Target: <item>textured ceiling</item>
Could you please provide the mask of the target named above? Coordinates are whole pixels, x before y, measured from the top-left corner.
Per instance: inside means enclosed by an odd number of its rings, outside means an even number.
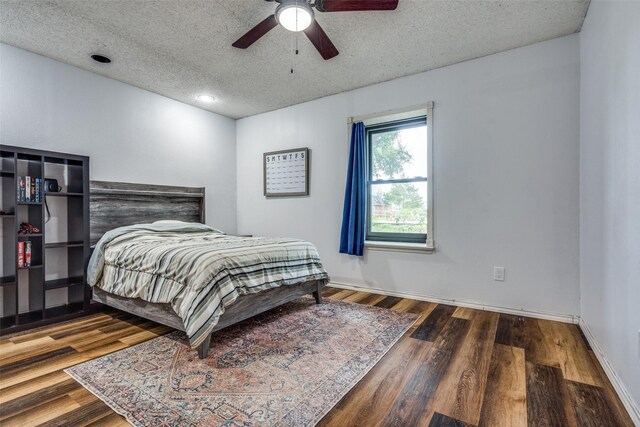
[[[588,5],[588,0],[528,1],[465,1],[400,0],[397,10],[390,12],[362,12],[316,13],[317,19],[340,52],[337,57],[325,62],[304,35],[289,32],[278,26],[246,50],[235,49],[230,44],[275,10],[275,4],[261,0],[0,0],[0,41],[190,104],[234,118],[244,117],[336,93],[573,33],[580,30]],[[102,53],[112,58],[112,64],[101,65],[90,60],[89,53]],[[202,104],[194,98],[201,93],[210,93],[217,98],[213,104]],[[297,57],[292,53],[297,38],[300,52]]]

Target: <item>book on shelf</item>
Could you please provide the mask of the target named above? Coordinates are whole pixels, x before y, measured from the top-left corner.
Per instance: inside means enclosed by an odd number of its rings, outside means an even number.
[[[16,182],[17,182],[17,196],[18,202],[21,202],[25,200],[25,185],[26,185],[24,177],[19,176]]]
[[[17,254],[18,268],[22,268],[25,267],[25,246],[24,242],[20,241],[18,242],[17,243]]]
[[[36,178],[35,181],[35,199],[38,203],[42,202],[41,198],[42,192],[41,187],[42,189],[42,179],[40,178]]]
[[[31,178],[30,176],[26,176],[25,179],[25,200],[26,202],[30,202],[31,200],[30,193],[31,195]]]
[[[30,267],[32,263],[32,242],[30,241],[25,242],[24,266],[26,267]]]
[[[16,181],[17,183],[17,201],[20,203],[28,202],[32,202],[41,203],[43,191],[42,190],[42,179],[29,176],[18,176]]]

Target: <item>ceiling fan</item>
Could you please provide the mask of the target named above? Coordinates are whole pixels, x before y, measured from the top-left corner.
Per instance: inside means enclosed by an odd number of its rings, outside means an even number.
[[[303,31],[325,60],[330,59],[338,55],[338,51],[322,28],[314,18],[313,7],[319,12],[381,11],[396,9],[399,0],[274,0],[279,4],[274,13],[262,21],[233,43],[233,47],[245,49],[251,45],[280,23],[287,30],[295,32]]]

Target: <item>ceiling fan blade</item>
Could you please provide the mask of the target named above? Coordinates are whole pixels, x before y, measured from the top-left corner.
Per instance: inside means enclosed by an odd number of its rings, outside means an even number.
[[[272,14],[254,27],[231,45],[237,48],[246,49],[272,29],[278,25],[276,20],[275,15]]]
[[[318,21],[313,20],[311,24],[304,32],[307,36],[311,42],[316,48],[323,58],[326,60],[330,59],[338,55],[339,53],[337,49],[333,44],[327,35],[321,27],[317,22]]]
[[[357,11],[375,11],[396,10],[399,0],[316,0],[315,7],[319,12],[334,12]]]

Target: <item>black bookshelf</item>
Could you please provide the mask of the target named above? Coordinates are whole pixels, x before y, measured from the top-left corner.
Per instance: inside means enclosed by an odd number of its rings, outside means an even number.
[[[11,333],[77,317],[88,313],[90,309],[90,290],[86,282],[85,266],[89,256],[89,158],[84,156],[0,145],[0,176],[2,192],[0,210],[0,224],[2,228],[3,268],[0,278],[0,292],[2,296],[2,316],[0,320],[0,336]],[[39,179],[40,200],[21,200],[18,187],[20,178],[27,176]],[[18,242],[31,242],[31,266],[18,266]],[[44,178],[56,178],[62,188],[60,192],[48,193],[44,191]],[[57,235],[48,239],[46,206],[58,228]],[[29,223],[40,230],[27,234],[18,234],[22,222]],[[49,270],[66,272],[61,278],[59,274],[48,278]],[[54,304],[54,292],[58,301],[66,299],[66,304]],[[66,260],[66,265],[60,265],[60,259]]]

